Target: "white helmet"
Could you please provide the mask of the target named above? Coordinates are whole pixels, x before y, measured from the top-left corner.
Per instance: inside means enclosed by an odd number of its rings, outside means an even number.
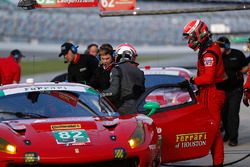
[[[128,60],[132,61],[136,61],[136,57],[137,55],[136,50],[131,44],[123,43],[125,44],[121,44],[116,47],[115,52],[115,61],[118,62],[128,61]]]

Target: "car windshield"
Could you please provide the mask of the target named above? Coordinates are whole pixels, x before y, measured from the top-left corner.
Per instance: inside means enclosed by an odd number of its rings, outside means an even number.
[[[152,74],[149,74],[145,75],[145,87],[148,88],[156,85],[165,84],[172,84],[181,82],[185,80],[183,77],[177,76],[168,75],[164,75],[158,74],[160,75]]]
[[[19,119],[40,118],[70,117],[93,116],[115,116],[118,114],[114,110],[108,103],[105,99],[100,98],[99,94],[90,93],[82,92],[54,91],[43,91],[41,92],[29,92],[21,93],[5,96],[0,97],[0,121],[7,120]]]

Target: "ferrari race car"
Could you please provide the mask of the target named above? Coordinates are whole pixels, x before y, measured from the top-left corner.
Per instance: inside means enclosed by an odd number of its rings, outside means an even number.
[[[72,83],[28,83],[24,84],[18,84],[8,85],[0,87],[0,167],[46,166],[61,167],[67,166],[98,167],[156,167],[160,165],[160,134],[157,133],[157,129],[152,119],[143,114],[137,114],[124,116],[120,116],[111,105],[94,90],[90,87],[85,85]]]
[[[190,70],[180,67],[154,67],[146,66],[139,68],[144,72],[145,78],[145,84],[146,88],[152,87],[152,86],[164,83],[170,83],[174,81],[172,80],[181,81],[182,79],[182,77],[189,81],[190,77],[191,79],[192,73]],[[67,73],[63,73],[55,77],[50,81],[52,82],[62,82],[67,81]],[[175,76],[179,76],[180,77],[175,77]]]
[[[183,77],[177,76],[173,76],[171,83],[163,83],[149,87],[145,92],[138,100],[134,108],[137,113],[132,115],[120,116],[106,99],[100,97],[100,94],[91,88],[85,85],[70,83],[51,83],[8,85],[1,87],[0,96],[0,115],[1,121],[0,126],[1,130],[0,141],[0,164],[3,166],[20,166],[24,164],[46,166],[50,165],[53,166],[79,165],[92,166],[128,166],[143,167],[158,166],[160,162],[165,163],[174,162],[198,158],[208,155],[210,149],[215,136],[214,128],[218,126],[212,118],[206,108],[201,104],[196,101],[196,97],[190,85]],[[155,97],[155,94],[160,94],[162,97]]]

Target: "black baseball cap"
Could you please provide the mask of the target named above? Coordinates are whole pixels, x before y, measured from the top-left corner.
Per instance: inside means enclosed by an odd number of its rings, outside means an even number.
[[[22,57],[26,57],[21,53],[21,51],[17,49],[15,49],[10,52],[10,53],[13,57],[17,59]]]
[[[219,37],[216,42],[218,43],[221,48],[224,48],[229,49],[230,47],[230,42],[228,38],[224,36],[220,37]]]
[[[61,53],[59,54],[59,58],[60,57],[67,54],[69,50],[71,50],[74,46],[72,43],[66,42],[65,43],[61,45]]]

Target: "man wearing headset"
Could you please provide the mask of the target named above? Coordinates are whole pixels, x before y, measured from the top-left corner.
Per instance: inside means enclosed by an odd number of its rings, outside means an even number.
[[[102,95],[104,96],[116,98],[116,104],[115,104],[118,109],[118,112],[122,115],[127,114],[131,114],[135,112],[133,109],[134,106],[136,101],[139,97],[145,90],[145,86],[144,84],[145,80],[143,71],[141,71],[138,67],[139,64],[136,61],[137,53],[135,47],[130,44],[126,43],[118,45],[115,49],[115,61],[117,64],[112,68],[110,78],[110,84],[109,88],[102,91]]]
[[[22,53],[17,49],[11,51],[9,56],[5,58],[1,58],[0,63],[0,76],[1,84],[4,85],[8,84],[19,83],[20,82],[21,72],[21,68],[20,63],[22,58],[24,57]]]
[[[113,48],[111,44],[105,43],[100,46],[100,64],[96,70],[91,78],[90,83],[91,86],[100,91],[102,91],[110,87],[110,73],[114,65]]]
[[[218,38],[217,42],[219,45],[222,54],[225,71],[228,77],[228,79],[225,85],[224,84],[225,89],[225,93],[226,97],[223,109],[222,110],[222,121],[225,132],[223,139],[225,143],[229,140],[228,146],[237,146],[238,142],[238,138],[239,118],[240,105],[243,93],[243,86],[244,80],[243,73],[246,73],[248,69],[248,65],[244,53],[241,51],[236,49],[230,48],[230,42],[228,38],[223,36],[219,38]]]
[[[93,73],[98,66],[98,60],[94,57],[88,54],[79,54],[77,50],[78,46],[76,46],[72,43],[66,42],[62,45],[61,46],[61,52],[59,55],[59,57],[64,56],[66,64],[68,62],[70,63],[68,67],[68,74],[67,78],[68,82],[73,82],[85,84],[88,84]]]

